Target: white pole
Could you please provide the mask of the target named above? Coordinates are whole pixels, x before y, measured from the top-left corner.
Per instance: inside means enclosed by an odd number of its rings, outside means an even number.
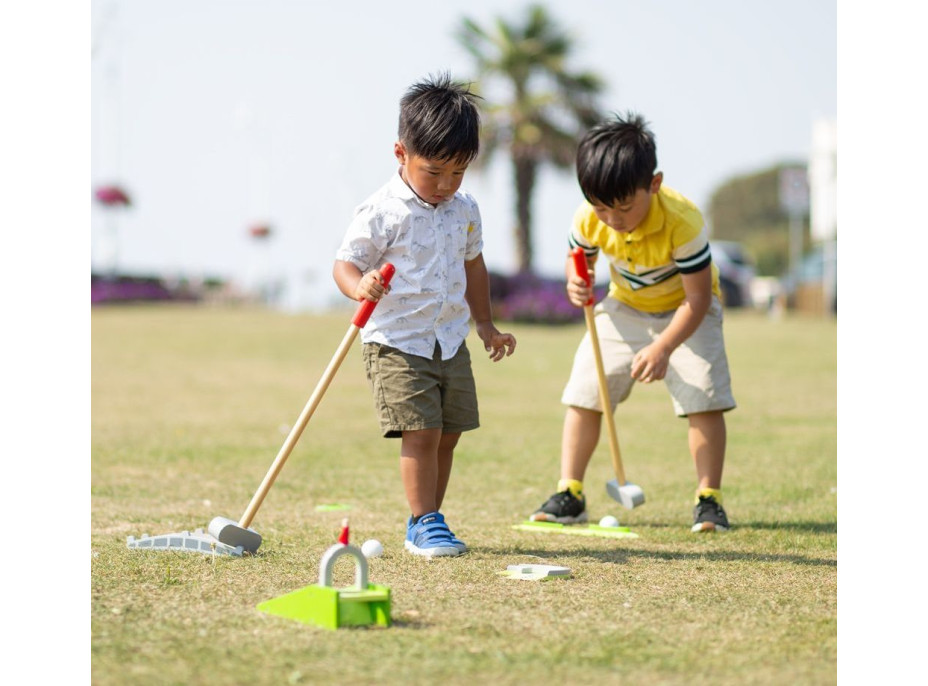
[[[802,215],[796,212],[791,212],[789,220],[789,268],[794,284],[798,284],[798,274],[802,251],[802,241],[803,237],[802,226]]]

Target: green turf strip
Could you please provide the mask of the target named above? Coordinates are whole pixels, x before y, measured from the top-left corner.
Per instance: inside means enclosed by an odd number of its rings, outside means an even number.
[[[584,536],[591,536],[607,538],[638,538],[638,534],[634,533],[627,527],[605,527],[593,524],[587,525],[566,525],[554,522],[538,522],[529,520],[513,526],[517,530]]]

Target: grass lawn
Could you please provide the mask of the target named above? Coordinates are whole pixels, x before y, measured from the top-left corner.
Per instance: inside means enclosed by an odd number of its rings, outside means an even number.
[[[470,337],[483,427],[462,437],[444,511],[455,531],[473,550],[460,558],[425,561],[402,550],[407,512],[398,470],[398,442],[381,439],[356,342],[253,523],[264,539],[258,556],[245,559],[127,549],[126,537],[204,528],[215,515],[239,519],[348,328],[350,311],[321,316],[189,306],[95,308],[92,315],[92,417],[91,586],[92,676],[93,684],[449,684],[604,683],[825,684],[837,681],[837,477],[836,322],[792,317],[776,321],[751,312],[728,311],[725,330],[738,409],[728,414],[729,443],[724,488],[732,532],[700,536],[689,533],[695,475],[686,444],[686,422],[675,418],[664,386],[639,387],[615,415],[628,478],[643,487],[648,502],[630,513],[608,498],[603,484],[613,476],[604,435],[585,481],[592,520],[613,513],[640,538],[616,540],[513,531],[557,484],[562,407],[558,401],[584,324],[553,328],[500,324],[519,338],[515,356],[491,364]],[[318,511],[317,505],[347,503],[354,543],[377,537],[386,553],[371,561],[371,581],[393,589],[393,628],[328,631],[257,611],[256,604],[317,582],[319,558],[337,538],[343,512]],[[540,582],[508,579],[497,575],[509,565],[529,562],[569,566],[573,577]],[[354,568],[347,561],[336,567],[336,586],[350,585]]]

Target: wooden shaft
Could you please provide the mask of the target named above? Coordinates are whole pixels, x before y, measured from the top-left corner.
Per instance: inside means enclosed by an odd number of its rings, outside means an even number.
[[[360,329],[356,324],[352,324],[305,406],[296,423],[293,427],[261,484],[238,523],[241,528],[247,528],[250,524],[297,442],[350,348]]]
[[[586,305],[584,309],[585,318],[592,345],[595,363],[598,376],[599,396],[607,428],[612,462],[618,485],[622,487],[626,483],[612,407],[609,395],[607,379],[605,373],[602,355],[595,323],[595,318],[592,305]]]

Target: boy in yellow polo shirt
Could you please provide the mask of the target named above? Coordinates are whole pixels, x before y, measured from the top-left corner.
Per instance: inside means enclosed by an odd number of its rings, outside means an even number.
[[[570,248],[582,247],[591,273],[601,252],[609,263],[611,282],[608,296],[594,309],[612,408],[627,399],[635,382],[666,381],[677,416],[687,417],[689,446],[698,476],[691,531],[727,531],[730,525],[722,503],[721,485],[726,445],[726,426],[723,413],[735,407],[722,331],[722,308],[719,296],[718,270],[712,262],[706,229],[699,209],[681,195],[663,185],[663,174],[657,171],[655,138],[642,117],[631,113],[597,125],[580,142],[576,162],[579,185],[587,201],[577,211],[569,237]],[[572,524],[588,521],[582,480],[600,435],[602,415],[591,343],[587,333],[579,347],[561,401],[568,406],[562,434],[561,475],[557,491],[530,518]],[[566,267],[568,300],[581,308],[591,299],[591,287],[577,275],[570,257]]]

